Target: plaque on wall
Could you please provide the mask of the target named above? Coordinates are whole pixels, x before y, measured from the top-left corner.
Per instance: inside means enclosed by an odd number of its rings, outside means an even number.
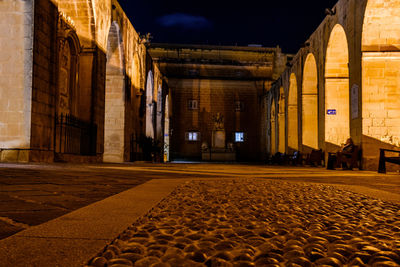
[[[358,118],[359,114],[358,103],[359,91],[359,87],[357,84],[353,84],[352,88],[351,89],[351,119],[355,119]]]

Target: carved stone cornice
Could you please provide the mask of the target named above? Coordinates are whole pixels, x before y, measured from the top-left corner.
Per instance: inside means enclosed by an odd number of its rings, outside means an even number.
[[[59,12],[58,16],[57,33],[58,38],[66,38],[71,31],[76,32],[76,27],[74,21],[68,16],[63,12]]]

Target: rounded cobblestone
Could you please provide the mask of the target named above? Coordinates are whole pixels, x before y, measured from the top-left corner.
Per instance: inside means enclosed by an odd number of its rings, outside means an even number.
[[[241,179],[236,180],[220,179],[188,182],[174,190],[174,192],[123,233],[101,253],[91,261],[92,266],[120,264],[138,266],[316,266],[320,265],[335,266],[351,265],[390,266],[400,266],[400,205],[375,199],[327,185],[319,184],[295,183],[258,179]]]

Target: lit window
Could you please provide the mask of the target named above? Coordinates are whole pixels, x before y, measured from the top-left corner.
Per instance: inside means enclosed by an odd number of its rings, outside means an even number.
[[[245,104],[241,101],[235,101],[235,111],[243,111],[244,105]]]
[[[189,141],[199,141],[200,139],[200,133],[198,132],[187,132],[186,135],[186,140]]]
[[[188,100],[188,109],[190,110],[194,110],[198,109],[198,101],[196,100],[190,99],[192,100]]]
[[[242,132],[235,132],[235,142],[244,142],[244,133]]]

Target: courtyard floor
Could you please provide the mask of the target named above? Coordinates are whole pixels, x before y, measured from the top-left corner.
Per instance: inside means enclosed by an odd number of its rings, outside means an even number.
[[[295,264],[302,266],[321,265],[341,266],[366,264],[384,266],[398,266],[400,262],[400,175],[396,173],[382,175],[375,172],[361,171],[329,171],[321,168],[288,167],[240,164],[173,164],[103,164],[99,165],[39,164],[0,164],[0,239],[0,256],[6,259],[5,266],[43,266],[41,259],[53,253],[42,253],[43,246],[48,246],[60,238],[71,254],[61,250],[52,254],[59,266],[77,266],[88,264],[95,266],[113,265],[138,266],[186,266],[190,265],[209,266],[263,266],[269,264],[276,266]],[[27,238],[36,245],[42,242],[35,252],[27,252]],[[92,236],[82,237],[78,232],[91,232],[87,228],[96,228]],[[31,255],[23,261],[18,254],[24,251]],[[93,217],[95,227],[87,223],[89,217]],[[77,240],[88,250],[78,249]]]

